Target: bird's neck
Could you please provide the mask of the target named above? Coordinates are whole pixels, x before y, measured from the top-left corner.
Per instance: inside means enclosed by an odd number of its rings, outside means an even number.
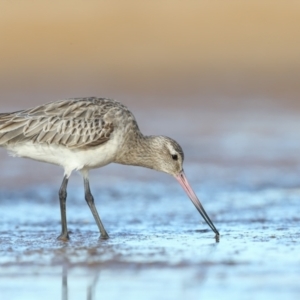
[[[145,136],[140,133],[139,134],[131,138],[129,143],[124,143],[124,145],[118,156],[116,157],[115,162],[120,164],[138,166],[144,167],[152,169],[155,169],[156,161],[155,163],[156,151],[155,136]]]

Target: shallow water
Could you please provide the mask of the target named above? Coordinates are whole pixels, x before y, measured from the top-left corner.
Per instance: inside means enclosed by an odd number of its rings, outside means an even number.
[[[55,241],[60,229],[58,203],[53,189],[45,188],[38,193],[33,189],[15,193],[8,192],[2,193],[1,223],[0,232],[1,238],[0,251],[1,255],[0,288],[3,299],[19,299],[22,290],[22,299],[58,299],[98,299],[102,297],[130,299],[135,296],[145,299],[180,299],[185,296],[195,300],[201,297],[221,297],[227,299],[263,299],[267,297],[296,299],[300,293],[299,281],[300,273],[299,189],[274,188],[257,191],[247,190],[217,192],[207,189],[204,203],[207,210],[221,234],[220,241],[216,242],[213,234],[180,190],[172,184],[159,183],[123,182],[124,186],[109,186],[103,190],[96,189],[94,194],[104,223],[110,235],[110,240],[99,240],[96,226],[89,211],[82,198],[82,193],[74,188],[69,191],[68,220],[72,240],[68,243]],[[204,194],[200,187],[196,186],[196,191],[199,195]],[[42,201],[35,200],[44,195],[48,200]]]
[[[91,186],[101,218],[110,236],[109,240],[100,240],[96,225],[84,200],[81,179],[77,176],[72,177],[68,189],[67,214],[71,240],[67,244],[56,240],[60,230],[60,217],[57,193],[62,173],[58,168],[24,160],[8,158],[3,153],[1,181],[0,238],[0,283],[1,299],[99,299],[104,298],[121,299],[197,299],[201,298],[244,299],[298,299],[300,294],[300,232],[299,228],[300,214],[299,200],[300,196],[299,156],[300,140],[295,128],[300,128],[300,118],[293,113],[268,116],[258,114],[254,122],[253,114],[213,116],[215,123],[210,122],[211,116],[203,113],[199,127],[190,129],[189,124],[198,124],[199,113],[191,112],[174,124],[178,111],[166,113],[164,121],[146,119],[144,131],[160,132],[174,137],[179,140],[186,152],[185,173],[221,235],[219,243],[174,179],[166,175],[138,168],[113,165],[91,173]],[[137,118],[143,120],[143,112],[137,112]]]

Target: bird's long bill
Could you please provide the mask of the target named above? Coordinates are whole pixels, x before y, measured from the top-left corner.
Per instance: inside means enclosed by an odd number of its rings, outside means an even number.
[[[199,200],[198,199],[187,180],[187,179],[183,171],[176,175],[175,177],[180,184],[186,192],[194,205],[203,218],[213,231],[219,236],[219,232],[218,231],[215,227],[213,223],[208,216]]]

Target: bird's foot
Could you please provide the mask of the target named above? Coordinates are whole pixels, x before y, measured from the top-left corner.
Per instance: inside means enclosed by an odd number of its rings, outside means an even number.
[[[61,233],[57,238],[57,240],[65,242],[69,241],[70,238],[69,237],[68,233]]]
[[[105,232],[105,234],[101,234],[99,238],[99,239],[104,240],[109,239],[109,235]]]

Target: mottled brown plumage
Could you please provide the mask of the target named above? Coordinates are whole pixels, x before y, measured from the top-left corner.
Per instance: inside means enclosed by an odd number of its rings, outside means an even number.
[[[0,146],[5,147],[12,155],[29,158],[62,166],[66,172],[59,193],[62,224],[62,232],[58,239],[67,240],[68,236],[65,205],[66,201],[66,190],[69,177],[74,170],[78,170],[83,174],[86,200],[90,208],[103,238],[108,237],[94,204],[94,200],[90,191],[88,173],[90,169],[101,167],[113,162],[128,165],[133,165],[145,167],[168,173],[174,176],[183,187],[202,216],[215,233],[219,234],[189,185],[183,172],[183,165],[184,155],[182,149],[178,143],[170,138],[162,136],[144,136],[140,131],[134,116],[123,104],[111,99],[91,97],[70,99],[53,102],[33,108],[10,113],[0,113]]]
[[[80,148],[86,146],[97,146],[107,141],[114,129],[113,122],[114,111],[122,107],[126,112],[126,108],[119,103],[108,99],[94,98],[79,98],[77,99],[63,100],[42,105],[32,109],[24,110],[8,114],[0,114],[0,144],[10,144],[31,141],[35,143],[43,143],[57,145],[62,145],[68,148]]]

